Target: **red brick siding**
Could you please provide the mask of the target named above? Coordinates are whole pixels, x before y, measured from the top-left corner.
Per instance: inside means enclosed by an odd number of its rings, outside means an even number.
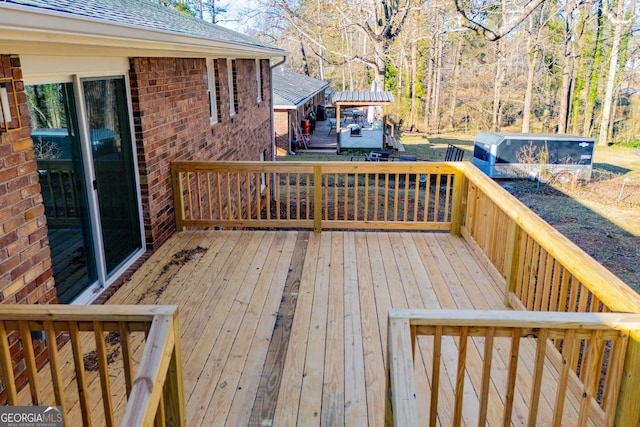
[[[289,110],[274,110],[275,143],[277,148],[285,154],[289,151],[289,140],[294,138],[292,133],[290,136],[290,121],[293,122],[293,114],[290,114]]]
[[[262,102],[257,103],[257,90],[255,60],[236,59],[238,109],[232,118],[229,111],[229,93],[227,60],[219,59],[219,69],[221,108],[221,121],[214,125],[210,125],[207,89],[207,72],[205,59],[157,58],[131,58],[130,76],[132,93],[133,112],[140,174],[146,240],[149,249],[156,249],[175,232],[175,221],[170,173],[170,160],[259,160],[261,153],[266,152],[266,160],[271,158],[270,68],[267,60],[261,60],[264,89]]]
[[[18,131],[7,133],[0,133],[0,302],[7,304],[45,304],[57,302],[54,284],[44,210],[32,141],[30,137],[29,117],[27,109],[19,57],[10,55],[0,55],[0,77],[13,77],[17,91],[20,115],[23,128]],[[25,385],[27,380],[25,371],[21,345],[16,334],[9,336],[10,348],[18,388]],[[43,346],[35,345],[36,356],[40,361],[45,355]],[[0,401],[4,401],[4,392],[0,396]]]

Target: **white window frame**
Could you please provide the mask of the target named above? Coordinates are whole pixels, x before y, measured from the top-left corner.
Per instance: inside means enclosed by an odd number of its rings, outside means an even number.
[[[210,123],[212,126],[218,123],[218,113],[217,96],[216,89],[215,66],[215,59],[209,58],[207,61],[207,70],[208,92],[210,107]]]
[[[229,108],[230,116],[235,116],[237,112],[235,110],[235,97],[233,79],[233,58],[227,58],[227,74],[228,78],[229,100]]]
[[[257,94],[257,102],[260,103],[263,101],[262,94],[262,77],[261,60],[259,59],[255,59],[256,69]]]

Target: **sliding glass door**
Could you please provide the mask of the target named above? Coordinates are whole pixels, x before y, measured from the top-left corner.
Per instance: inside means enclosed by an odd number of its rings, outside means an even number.
[[[125,82],[121,77],[111,79],[82,80],[82,88],[84,95],[84,108],[86,112],[86,122],[91,143],[91,156],[94,175],[93,187],[97,194],[98,207],[101,237],[104,255],[105,272],[108,277],[133,253],[141,248],[140,218],[136,188],[136,182],[132,142],[130,131]]]
[[[73,83],[58,83],[35,85],[26,87],[35,150],[48,225],[53,270],[59,302],[68,303],[80,299],[88,301],[92,297],[82,298],[94,286],[93,295],[137,253],[141,252],[143,246],[134,154],[129,117],[126,86],[124,76],[115,78],[75,79]]]

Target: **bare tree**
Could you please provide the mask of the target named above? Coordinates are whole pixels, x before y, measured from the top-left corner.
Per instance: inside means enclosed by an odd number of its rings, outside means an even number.
[[[539,43],[543,26],[544,14],[545,8],[543,4],[540,8],[538,13],[529,15],[529,25],[527,35],[527,83],[524,97],[522,117],[523,117],[522,126],[522,132],[526,133],[529,132],[533,97],[533,89],[536,72],[536,68],[538,65],[540,52]]]
[[[614,89],[619,66],[619,58],[622,35],[625,28],[631,25],[635,16],[635,0],[631,0],[627,6],[624,0],[618,0],[614,6],[615,10],[610,10],[609,0],[605,0],[603,4],[603,8],[608,19],[614,26],[613,38],[610,56],[610,63],[607,79],[602,112],[602,116],[597,144],[600,146],[606,145],[610,133],[611,115],[613,101]]]

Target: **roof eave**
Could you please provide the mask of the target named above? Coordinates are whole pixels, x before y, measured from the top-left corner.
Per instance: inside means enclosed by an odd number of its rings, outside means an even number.
[[[245,56],[266,58],[286,56],[287,52],[281,48],[256,45],[234,41],[218,41],[196,36],[191,36],[160,30],[136,27],[131,25],[108,22],[84,17],[70,16],[51,11],[25,9],[16,5],[2,4],[0,16],[0,49],[12,53],[21,53],[20,50],[35,43],[42,45],[52,44],[62,46],[89,46],[98,49],[119,48],[128,56],[133,56],[143,52],[145,56],[206,56],[215,52],[229,56],[241,57]],[[43,51],[48,51],[47,47],[43,45]],[[14,52],[10,49],[15,46]]]

